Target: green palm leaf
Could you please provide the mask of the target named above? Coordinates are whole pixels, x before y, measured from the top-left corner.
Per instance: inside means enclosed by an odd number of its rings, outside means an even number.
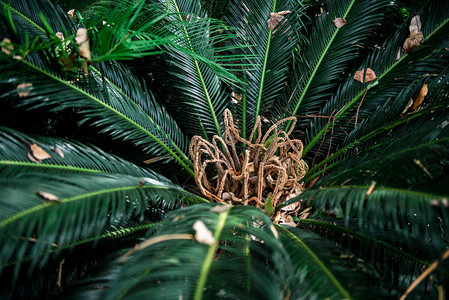
[[[240,99],[237,108],[241,117],[241,129],[243,138],[252,131],[258,115],[267,115],[274,102],[280,95],[285,86],[287,79],[287,73],[291,51],[296,41],[295,34],[302,27],[299,18],[303,13],[301,4],[295,1],[281,1],[276,0],[262,2],[258,1],[247,1],[243,3],[239,1],[230,1],[226,19],[231,26],[237,28],[237,37],[231,40],[233,45],[248,45],[239,51],[243,53],[251,54],[247,63],[251,66],[246,69],[242,76],[245,83],[244,89],[238,92]],[[282,16],[282,20],[276,28],[270,29],[267,22],[270,18],[270,13],[282,12],[291,11]]]
[[[171,1],[165,5],[165,1],[161,1],[160,11],[170,13],[165,20],[159,24],[158,30],[165,31],[170,35],[176,36],[165,49],[169,53],[168,62],[170,68],[168,71],[173,80],[167,93],[171,98],[176,99],[173,109],[174,113],[181,115],[180,122],[187,133],[191,135],[202,135],[207,138],[215,134],[221,136],[221,116],[229,103],[224,91],[223,81],[228,82],[239,82],[238,78],[227,69],[239,67],[232,62],[237,56],[226,54],[234,47],[220,46],[223,41],[232,37],[224,35],[216,36],[226,26],[221,22],[207,17],[200,5],[200,1]]]
[[[138,177],[123,175],[115,175],[100,173],[76,174],[64,174],[24,173],[2,178],[1,204],[4,208],[0,214],[0,234],[3,246],[0,253],[1,266],[3,267],[11,260],[17,261],[16,272],[20,271],[20,262],[24,256],[32,256],[31,271],[35,266],[42,267],[49,258],[50,251],[77,241],[80,237],[89,238],[100,236],[105,228],[110,225],[124,223],[129,219],[143,214],[149,206],[157,206],[161,203],[168,207],[176,205],[176,201],[189,198],[196,202],[196,198],[175,185],[147,177]]]
[[[362,45],[367,38],[369,30],[374,28],[382,15],[382,9],[386,7],[389,1],[366,1],[343,0],[339,1],[327,1],[325,11],[318,17],[313,30],[308,37],[308,43],[302,50],[301,56],[302,62],[295,64],[294,72],[289,83],[289,90],[282,103],[288,110],[281,115],[297,115],[304,116],[308,114],[312,115],[320,112],[320,108],[330,96],[333,88],[337,87],[339,78],[344,71],[349,61],[357,57],[357,45]],[[334,18],[342,18],[346,20],[346,24],[338,29],[333,22]],[[302,121],[299,127],[307,124],[308,120]]]
[[[422,86],[418,82],[425,83],[421,80],[427,74],[439,74],[447,65],[441,61],[441,55],[446,56],[446,51],[439,51],[448,44],[446,32],[449,20],[449,8],[446,4],[438,9],[438,14],[429,16],[436,8],[432,5],[428,6],[422,14],[423,23],[427,23],[426,29],[423,28],[424,39],[422,44],[426,46],[422,50],[412,53],[404,54],[400,59],[396,59],[399,48],[407,36],[408,26],[397,32],[393,38],[384,46],[384,50],[376,51],[366,62],[362,68],[371,67],[378,77],[374,83],[362,85],[356,82],[352,78],[342,85],[340,89],[321,111],[323,115],[328,116],[334,112],[331,122],[334,126],[328,126],[329,122],[321,120],[314,120],[306,139],[310,140],[305,149],[305,154],[316,148],[328,149],[330,135],[335,143],[347,136],[343,131],[349,131],[348,127],[353,126],[356,114],[359,121],[373,113],[379,105],[386,103],[387,99],[397,97],[412,85],[416,84],[415,89],[408,90],[409,94],[402,94],[402,109],[398,114],[400,114],[414,92]],[[336,132],[325,136],[332,128],[336,128]],[[341,125],[343,130],[338,130]],[[425,19],[428,15],[429,19]]]

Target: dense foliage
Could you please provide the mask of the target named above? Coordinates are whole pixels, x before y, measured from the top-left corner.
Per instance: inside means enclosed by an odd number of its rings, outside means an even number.
[[[438,1],[340,0],[316,1],[284,0],[207,1],[193,0],[101,0],[97,1],[1,0],[0,103],[0,297],[5,299],[38,298],[114,299],[400,299],[443,299],[449,292],[449,201],[449,1]]]

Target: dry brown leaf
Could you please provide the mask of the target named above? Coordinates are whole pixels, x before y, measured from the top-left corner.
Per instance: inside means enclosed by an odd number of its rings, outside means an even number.
[[[215,241],[214,237],[213,237],[212,233],[201,220],[199,220],[194,223],[193,228],[195,231],[195,240],[200,243],[208,245],[212,245]]]
[[[291,13],[291,11],[287,10],[285,11],[278,12],[272,13],[270,13],[270,18],[271,19],[267,20],[269,30],[274,30],[279,23],[284,19],[284,15]]]
[[[415,109],[420,105],[421,105],[424,99],[428,92],[428,85],[424,83],[417,97],[414,99],[413,104],[410,109],[410,110],[414,110]]]
[[[365,195],[365,199],[369,197],[373,191],[375,187],[376,183],[375,181],[372,181],[370,186],[367,191]]]
[[[10,55],[14,49],[13,45],[11,44],[11,40],[7,38],[4,38],[1,43],[1,51],[7,55]]]
[[[397,53],[396,60],[399,60],[401,58],[402,54],[402,47],[398,47],[398,52]]]
[[[79,28],[77,31],[75,41],[76,39],[76,42],[79,47],[79,55],[87,59],[91,59],[91,54],[90,50],[89,41],[87,34],[87,29],[85,28]]]
[[[31,90],[32,89],[28,89],[34,85],[31,83],[22,83],[18,85],[16,89],[19,97],[26,97],[30,94]]]
[[[36,194],[37,194],[47,200],[50,201],[61,203],[61,201],[59,197],[53,194],[47,192],[37,191],[36,190]]]
[[[40,161],[33,157],[33,155],[31,153],[27,152],[27,155],[30,160],[35,163],[40,163]]]
[[[242,94],[236,94],[235,92],[231,92],[231,100],[233,103],[238,105],[241,101],[242,97]]]
[[[39,160],[42,160],[47,159],[52,157],[44,150],[39,146],[36,144],[34,143],[30,145],[30,147],[33,157]]]
[[[415,15],[411,20],[409,28],[409,32],[411,33],[415,31],[421,31],[422,25],[422,24],[420,20],[420,16],[419,15]]]
[[[340,28],[346,24],[346,20],[342,18],[337,18],[332,21],[337,28]]]
[[[87,34],[87,29],[85,28],[80,28],[77,30],[76,39],[75,37],[76,42],[79,47],[79,56],[89,60],[92,58],[90,49],[89,40]],[[87,76],[88,73],[87,64],[85,61],[83,65],[84,72]]]
[[[366,71],[365,77],[363,80],[364,72],[365,74],[365,69],[364,69],[357,71],[355,75],[354,74],[354,79],[362,83],[366,83],[372,81],[377,78],[376,74],[375,73],[372,69],[368,68]]]
[[[64,34],[61,32],[57,32],[56,35],[61,41],[64,41],[65,39]]]
[[[64,154],[62,150],[60,148],[56,147],[55,146],[52,150],[62,158],[64,158]]]
[[[414,31],[413,31],[405,41],[403,45],[404,50],[406,53],[411,51],[415,46],[420,45],[423,40],[423,36],[422,32],[416,30]]]
[[[72,18],[74,18],[75,14],[75,9],[72,9],[68,11],[67,14]]]
[[[402,114],[406,113],[411,106],[412,106],[413,102],[414,102],[412,98],[409,98],[409,101],[404,109],[401,114]]]

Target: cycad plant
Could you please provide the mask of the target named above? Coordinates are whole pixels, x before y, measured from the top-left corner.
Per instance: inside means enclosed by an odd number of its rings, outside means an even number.
[[[3,126],[0,132],[0,298],[164,299],[444,299],[449,283],[448,249],[449,115],[449,2],[426,1],[393,29],[382,27],[398,9],[398,1],[374,0],[336,0],[303,2],[299,0],[227,1],[171,0],[69,1],[69,8],[61,1],[37,0],[1,0],[1,81]]]

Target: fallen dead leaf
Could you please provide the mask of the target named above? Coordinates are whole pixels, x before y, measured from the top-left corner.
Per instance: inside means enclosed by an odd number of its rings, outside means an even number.
[[[423,164],[420,160],[416,159],[413,159],[414,163],[420,167],[424,172],[427,175],[431,178],[432,178],[432,176],[430,172],[428,170]]]
[[[399,60],[401,58],[402,54],[402,47],[398,47],[398,52],[397,53],[396,60]]]
[[[30,160],[35,163],[40,163],[40,161],[33,157],[33,155],[31,153],[27,152],[27,155]]]
[[[409,28],[409,32],[411,33],[415,31],[421,31],[422,25],[419,15],[415,15],[411,20]]]
[[[366,71],[365,78],[363,78],[365,71],[365,69],[364,69],[357,71],[355,75],[354,74],[354,79],[362,83],[366,83],[372,81],[377,78],[376,74],[375,73],[372,69],[368,68]]]
[[[61,203],[61,201],[59,197],[53,194],[47,192],[37,191],[36,190],[36,194],[37,194],[47,200],[50,201]]]
[[[16,89],[19,97],[26,97],[30,94],[31,90],[32,89],[28,89],[34,85],[31,83],[22,83],[18,85]]]
[[[411,51],[414,47],[420,45],[423,40],[423,36],[422,32],[416,30],[414,31],[413,31],[405,41],[403,45],[404,51],[407,53]]]
[[[199,220],[194,223],[193,228],[195,231],[195,240],[200,243],[208,245],[212,245],[215,241],[214,237],[213,237],[212,233],[201,220]]]
[[[291,11],[287,10],[285,11],[278,12],[272,13],[270,13],[270,18],[271,19],[267,20],[269,30],[274,30],[279,23],[284,19],[284,15],[291,13]]]
[[[340,28],[346,24],[346,20],[342,18],[337,18],[332,21],[334,23],[335,27]]]
[[[13,45],[11,44],[11,40],[8,38],[4,38],[1,43],[1,51],[7,55],[10,55],[14,49]]]
[[[406,106],[402,112],[401,114],[403,114],[407,112],[409,108],[413,105],[413,101],[414,102],[412,98],[409,98],[409,100]]]
[[[61,41],[64,41],[65,39],[64,34],[61,32],[57,32],[56,35]]]
[[[76,39],[75,37],[76,42],[79,47],[79,56],[89,60],[92,58],[90,49],[89,40],[87,34],[87,29],[85,28],[80,28],[77,30]],[[88,62],[84,62],[83,67],[85,75],[87,75],[88,74],[87,63]]]
[[[87,34],[87,29],[85,28],[79,28],[77,31],[75,40],[77,44],[79,47],[79,55],[87,59],[91,59],[91,54],[90,50],[89,41]]]
[[[234,104],[238,104],[240,103],[242,98],[242,94],[237,94],[234,92],[232,92],[231,95],[231,100]]]
[[[36,144],[34,143],[30,145],[30,147],[33,157],[37,159],[38,160],[42,160],[47,159],[52,157],[44,150],[39,146]]]
[[[64,154],[62,150],[60,148],[56,147],[55,146],[52,150],[62,158],[64,158]]]
[[[413,104],[410,109],[410,110],[414,110],[415,109],[420,105],[421,105],[424,99],[428,92],[428,85],[424,83],[418,95],[413,102]]]
[[[376,183],[375,181],[372,181],[370,186],[367,191],[365,195],[365,199],[368,198],[373,191],[375,187]]]
[[[67,14],[72,18],[74,18],[75,14],[75,9],[72,9],[68,11]]]

